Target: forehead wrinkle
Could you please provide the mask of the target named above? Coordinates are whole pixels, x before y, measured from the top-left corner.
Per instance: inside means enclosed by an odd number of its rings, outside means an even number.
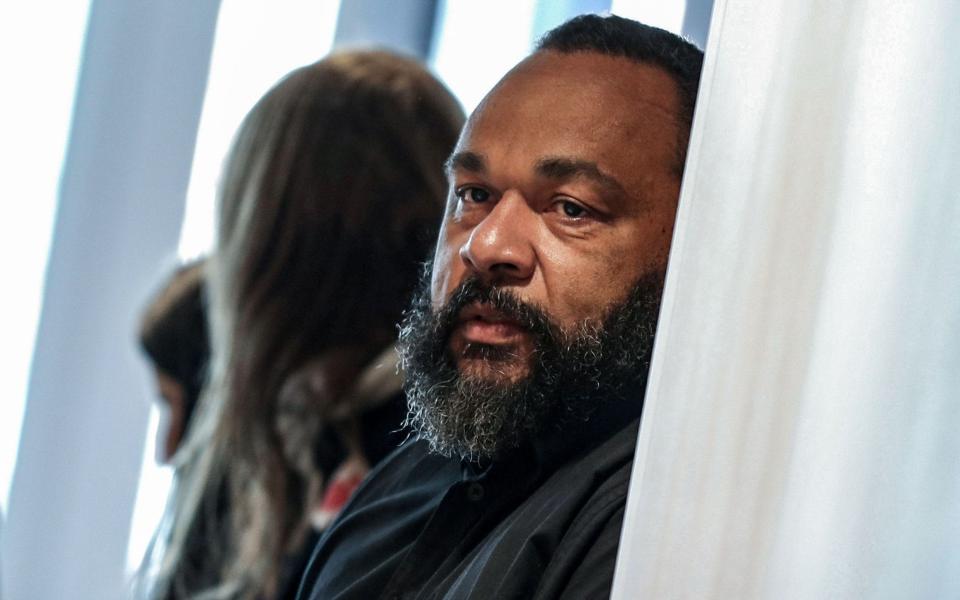
[[[594,182],[609,191],[622,194],[626,193],[622,184],[614,177],[602,171],[595,162],[574,158],[558,156],[552,156],[539,159],[535,166],[535,172],[540,176],[556,180],[566,180],[578,178],[583,178]]]
[[[630,101],[637,104],[639,109],[655,119],[660,119],[673,126],[679,126],[682,122],[682,116],[678,105],[679,101],[675,99],[668,100],[669,105],[662,103],[656,99],[645,97],[639,97],[633,96]],[[676,83],[671,81],[672,86],[676,87]]]

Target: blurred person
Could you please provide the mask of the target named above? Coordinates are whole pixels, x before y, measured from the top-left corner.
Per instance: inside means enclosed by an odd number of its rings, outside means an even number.
[[[465,115],[452,95],[417,62],[382,51],[342,52],[290,73],[263,97],[245,118],[226,161],[219,194],[217,246],[210,260],[209,281],[213,351],[211,377],[185,448],[188,473],[175,493],[149,575],[152,598],[291,598],[315,539],[371,467],[406,438],[401,426],[407,410],[394,348],[398,322],[416,284],[418,272],[434,244],[445,195],[444,160],[454,145]],[[200,539],[206,548],[202,557],[191,556],[192,540]]]
[[[616,16],[577,17],[546,34],[533,53],[502,78],[472,114],[448,163],[450,193],[432,265],[401,329],[400,342],[410,409],[408,421],[419,435],[381,464],[322,538],[303,579],[300,598],[315,600],[397,598],[492,599],[609,598],[650,361],[703,54],[677,35]]]
[[[198,260],[179,267],[148,304],[140,323],[139,341],[141,348],[151,364],[160,402],[162,417],[157,432],[157,457],[159,462],[169,463],[184,438],[205,381],[210,351],[204,289],[204,260]]]
[[[156,457],[158,462],[173,466],[173,489],[177,490],[187,471],[185,453],[180,451],[191,427],[208,372],[210,349],[206,291],[206,259],[200,259],[180,266],[148,302],[140,321],[139,343],[152,368],[154,381],[158,394],[161,417],[156,433]],[[203,523],[197,523],[184,546],[184,554],[191,564],[202,563],[206,554],[206,541],[203,534],[222,512],[219,508],[214,515],[202,517]],[[155,535],[145,553],[144,568],[161,540]],[[224,503],[221,492],[215,499],[221,507]],[[144,585],[146,581],[138,580],[135,585]],[[142,571],[136,577],[142,579]]]

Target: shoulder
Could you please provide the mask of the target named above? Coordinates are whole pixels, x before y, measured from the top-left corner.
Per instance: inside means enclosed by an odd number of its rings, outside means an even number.
[[[570,497],[571,493],[578,498],[578,520],[589,519],[594,513],[608,511],[610,506],[624,503],[631,473],[639,425],[639,421],[634,421],[590,449],[570,459],[556,470],[542,485],[544,493]]]
[[[625,501],[608,505],[609,510],[596,514],[599,518],[593,521],[590,527],[581,528],[578,532],[571,530],[570,535],[582,538],[574,542],[567,542],[555,558],[544,579],[546,585],[539,590],[536,598],[550,598],[583,600],[609,598],[612,586],[625,510]],[[552,571],[557,576],[550,576]]]
[[[586,454],[576,459],[558,471],[553,482],[557,494],[564,488],[574,492],[581,498],[560,537],[544,572],[536,598],[596,598],[607,597],[611,585],[625,509],[639,424],[634,422]]]
[[[583,477],[591,488],[589,499],[580,515],[582,519],[588,519],[596,513],[609,513],[611,509],[625,504],[633,463],[639,426],[638,420],[625,427],[598,446],[572,465],[572,470],[579,471],[576,476]]]

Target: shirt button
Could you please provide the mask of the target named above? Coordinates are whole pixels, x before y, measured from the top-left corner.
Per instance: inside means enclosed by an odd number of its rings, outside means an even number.
[[[484,487],[479,483],[475,482],[471,482],[467,488],[467,497],[470,501],[477,502],[483,499],[485,492]]]

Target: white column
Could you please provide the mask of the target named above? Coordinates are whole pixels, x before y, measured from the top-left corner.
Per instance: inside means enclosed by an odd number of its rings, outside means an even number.
[[[960,187],[957,176],[960,165],[960,4],[952,0],[848,0],[844,1],[718,0],[708,43],[707,58],[639,442],[613,598],[769,599],[960,598]]]
[[[162,2],[130,2],[123,0],[92,1],[69,144],[60,185],[59,201],[16,469],[3,534],[3,592],[5,600],[87,599],[114,600],[127,597],[125,553],[152,391],[136,347],[136,321],[147,293],[161,278],[160,264],[173,265],[219,1]],[[16,218],[15,204],[31,198],[12,198],[8,218]],[[57,9],[50,7],[50,19],[58,18]]]
[[[434,32],[438,0],[392,0],[388,5],[379,0],[348,0],[341,3],[337,23],[334,44],[336,48],[349,48],[370,46],[386,48],[426,60],[430,53]]]

